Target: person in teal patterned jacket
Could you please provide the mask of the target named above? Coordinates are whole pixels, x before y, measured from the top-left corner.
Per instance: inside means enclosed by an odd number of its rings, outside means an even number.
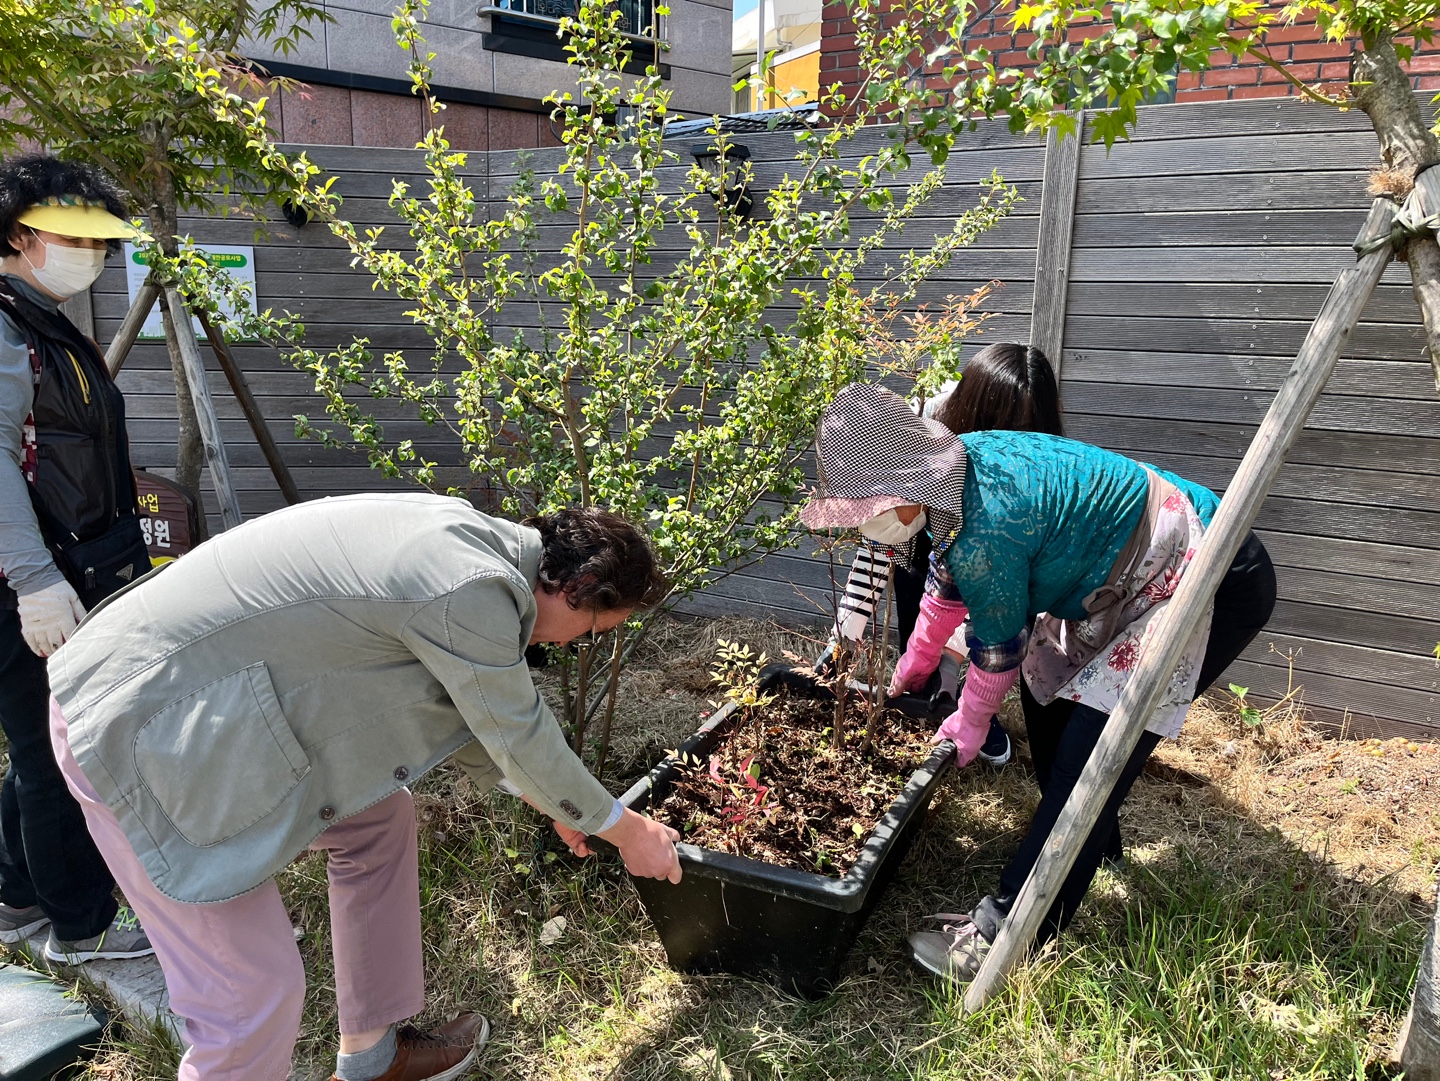
[[[912,690],[955,629],[968,619],[967,652],[971,663],[957,710],[940,726],[935,738],[954,740],[961,765],[975,758],[995,710],[1018,679],[1030,750],[1043,799],[996,889],[963,915],[943,915],[941,930],[911,936],[912,955],[920,965],[958,983],[972,979],[1041,852],[1157,622],[1189,565],[1218,503],[1213,493],[1195,483],[1078,441],[1031,432],[991,431],[955,436],[941,426],[914,415],[902,398],[872,383],[843,389],[822,418],[816,440],[820,489],[801,514],[811,529],[851,528],[892,538],[928,529],[932,543],[931,572],[917,625],[889,688],[892,694]],[[1160,739],[1177,735],[1191,701],[1237,658],[1268,621],[1275,599],[1275,573],[1264,546],[1252,533],[1242,546],[1205,616],[1196,627],[1149,723],[1041,928],[1042,941],[1065,929],[1106,853],[1117,845],[1118,808]]]

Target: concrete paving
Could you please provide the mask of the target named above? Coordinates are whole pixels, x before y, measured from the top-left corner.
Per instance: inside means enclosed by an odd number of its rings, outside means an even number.
[[[15,960],[43,971],[52,971],[63,979],[79,978],[95,985],[109,995],[129,1023],[149,1028],[158,1022],[168,1030],[178,1046],[183,1046],[180,1040],[181,1021],[169,1010],[168,994],[160,967],[154,956],[125,960],[97,960],[74,966],[52,963],[45,958],[44,947],[49,931],[48,925],[19,945],[0,948],[9,950]]]

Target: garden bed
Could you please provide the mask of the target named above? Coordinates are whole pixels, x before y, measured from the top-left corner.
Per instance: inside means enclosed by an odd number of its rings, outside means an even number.
[[[833,702],[806,699],[783,690],[768,705],[743,709],[733,720],[728,734],[709,756],[692,756],[677,764],[664,797],[649,813],[680,831],[688,843],[794,869],[839,877],[846,873],[858,857],[865,840],[914,772],[932,753],[933,722],[894,710],[882,710],[872,744],[865,746],[865,704],[853,698],[847,703],[845,744],[840,750],[832,746]]]
[[[901,786],[901,760],[925,753],[927,721],[921,727],[889,717],[869,751],[862,754],[859,725],[841,750],[832,749],[825,719],[833,716],[833,702],[785,698],[759,707],[757,717],[732,701],[620,799],[637,812],[665,806],[677,787],[680,793],[671,814],[690,834],[756,854],[765,848],[790,861],[785,864],[687,842],[676,845],[684,875],[679,884],[636,878],[635,887],[674,968],[693,974],[726,973],[759,977],[807,998],[829,994],[848,952],[919,833],[931,800],[953,761],[953,744],[938,743]],[[791,806],[771,833],[760,836],[772,822],[757,812],[759,782],[746,768],[754,763],[746,748],[769,742],[793,771],[788,778]],[[746,799],[754,801],[739,837],[725,811]],[[796,862],[845,871],[837,877],[795,867]],[[805,811],[816,810],[818,829],[806,824]],[[775,689],[774,677],[760,682],[759,692]],[[848,798],[861,800],[860,806],[845,807]],[[870,809],[884,811],[877,821]]]

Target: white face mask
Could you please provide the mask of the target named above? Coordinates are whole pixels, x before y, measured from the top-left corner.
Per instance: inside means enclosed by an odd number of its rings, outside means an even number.
[[[23,253],[38,283],[52,294],[67,299],[87,290],[99,276],[103,268],[107,249],[75,248],[42,241],[46,253],[43,267],[36,268],[27,254]]]
[[[877,544],[896,545],[903,543],[918,534],[926,525],[926,516],[923,509],[919,510],[913,520],[908,524],[901,521],[896,509],[892,509],[863,523],[859,528],[862,535]]]

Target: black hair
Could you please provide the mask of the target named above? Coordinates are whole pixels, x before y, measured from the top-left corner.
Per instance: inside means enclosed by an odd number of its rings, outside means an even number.
[[[935,414],[936,419],[958,434],[987,430],[1016,430],[1037,432],[1059,436],[1064,434],[1058,384],[1050,362],[1041,349],[1017,343],[995,343],[976,354],[965,367],[958,386]]]
[[[563,593],[570,607],[601,612],[651,606],[663,599],[669,587],[657,564],[656,556],[647,534],[620,514],[597,508],[573,508],[525,519],[522,523],[541,532],[542,549],[538,572],[539,584],[548,594]]]
[[[71,196],[102,205],[111,213],[125,221],[130,216],[128,196],[112,177],[97,167],[44,155],[28,155],[0,161],[0,258],[20,254],[12,243],[21,228],[18,218],[29,208],[51,197]],[[120,250],[121,240],[106,240],[107,249],[112,253]]]

